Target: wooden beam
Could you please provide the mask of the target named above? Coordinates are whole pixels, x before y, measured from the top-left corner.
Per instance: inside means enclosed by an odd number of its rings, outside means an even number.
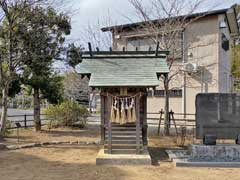
[[[166,57],[165,55],[151,56],[142,56],[144,55],[140,56],[134,56],[128,55],[130,56],[91,56],[93,57],[89,56],[82,56],[82,59],[120,59],[118,58],[124,59],[128,59],[132,58],[139,59],[143,58],[147,59],[152,58],[150,59],[155,58],[166,58]]]
[[[126,51],[126,49],[127,48],[123,47],[124,51],[102,51],[96,52],[98,51],[93,51],[91,52],[95,55],[152,55],[150,54],[155,55],[156,53],[156,51]],[[158,55],[159,54],[169,55],[169,51],[158,51]],[[90,51],[85,51],[84,50],[83,55],[90,55]]]

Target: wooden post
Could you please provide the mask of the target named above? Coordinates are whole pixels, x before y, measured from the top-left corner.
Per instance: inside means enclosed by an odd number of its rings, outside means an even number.
[[[159,111],[160,114],[158,128],[158,135],[160,135],[160,131],[162,118],[163,113],[164,113],[162,109],[161,109],[160,113]]]
[[[88,42],[88,45],[90,56],[93,57],[92,48],[91,44],[92,43]]]
[[[171,109],[170,114],[171,118],[169,118],[173,121],[175,128],[176,134],[178,137],[178,132],[176,122],[174,118],[174,113]]]
[[[140,154],[140,98],[138,95],[136,98],[136,153],[139,154]]]
[[[155,56],[158,56],[159,46],[159,42],[157,42],[156,51],[155,52]]]
[[[105,111],[105,106],[104,108],[105,102],[105,97],[103,96],[101,96],[101,143],[103,143],[104,145],[105,141],[105,115],[104,117]]]
[[[168,121],[167,122],[169,130],[170,130],[171,126],[171,110],[168,114]]]
[[[25,113],[24,118],[24,126],[26,130],[27,127],[27,115]]]
[[[143,98],[142,96],[143,104],[143,126],[142,130],[143,136],[143,145],[146,145],[147,147],[148,143],[147,132],[148,127],[147,122],[147,94],[144,94]]]
[[[17,127],[17,143],[21,142],[20,141],[19,134],[19,127]]]
[[[109,96],[107,96],[107,109],[108,107],[107,111],[108,127],[108,153],[111,154],[112,152],[112,133],[111,120],[110,116],[111,112],[110,113],[111,109],[111,97]]]

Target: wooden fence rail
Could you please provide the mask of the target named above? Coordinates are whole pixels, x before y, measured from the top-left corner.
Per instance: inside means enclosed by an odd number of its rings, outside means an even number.
[[[34,121],[33,119],[34,115],[32,114],[24,114],[22,115],[12,115],[8,116],[8,118],[10,121],[11,127],[10,125],[9,129],[15,129],[17,128],[16,123],[20,123],[21,124],[21,128],[26,128],[35,126],[34,125]],[[179,113],[175,113],[171,112],[174,114],[174,118],[175,124],[174,122],[170,120],[169,125],[172,126],[176,125],[176,126],[180,127],[184,126],[186,127],[190,127],[194,128],[195,126],[195,114],[188,113],[188,114]],[[164,125],[164,119],[162,115],[161,123],[160,120],[160,114],[164,112],[159,111],[161,112],[151,112],[147,113],[148,117],[147,116],[148,125],[158,126],[160,125],[160,126]],[[41,114],[40,117],[41,117],[41,121],[43,126],[48,124],[48,122],[52,119],[48,119],[46,116],[46,114]],[[100,117],[96,116],[96,119],[94,120],[88,120],[88,122],[99,123],[100,125]],[[150,117],[154,115],[156,116],[152,117]]]
[[[34,127],[34,115],[32,114],[23,114],[21,115],[11,115],[7,116],[7,117],[10,122],[10,127],[7,128],[10,129],[25,128]],[[51,118],[47,118],[46,115],[47,114],[40,114],[41,125],[44,126],[49,124],[52,119]],[[99,116],[99,120],[88,120],[88,122],[93,123],[100,122],[100,118]],[[19,123],[20,125],[20,127],[17,126],[16,123]]]
[[[25,128],[34,127],[34,118],[33,120],[34,115],[32,114],[25,114],[21,115],[10,115],[6,117],[10,120],[10,127],[8,127],[8,129]],[[47,115],[43,114],[40,114],[41,124],[43,126],[47,124],[46,122],[51,120],[44,117]],[[19,127],[15,124],[18,123],[19,123],[21,127]],[[28,118],[33,117],[30,119]]]
[[[187,114],[181,113],[175,113],[171,110],[169,113],[169,122],[167,122],[168,127],[170,128],[173,126],[175,130],[177,135],[178,135],[179,131],[178,133],[179,127],[181,132],[182,130],[182,128],[190,128],[194,129],[196,125],[195,124],[195,114],[191,113],[185,113]],[[148,115],[147,119],[148,121],[148,125],[158,126],[157,134],[159,135],[160,133],[161,127],[164,127],[165,122],[164,119],[164,113],[162,109],[161,111],[157,112],[151,112],[147,113]],[[155,117],[152,117],[153,116]]]

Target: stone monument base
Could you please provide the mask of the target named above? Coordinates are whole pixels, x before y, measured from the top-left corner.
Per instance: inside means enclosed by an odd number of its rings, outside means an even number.
[[[234,159],[240,159],[240,145],[223,144],[211,145],[193,144],[191,145],[190,146],[189,151],[192,157],[197,158],[209,158],[213,159],[215,158]]]
[[[171,161],[173,161],[176,166],[187,167],[223,167],[240,168],[240,145],[221,144],[215,145],[209,146],[211,145],[193,144],[191,145],[190,145],[188,150],[166,150],[167,153]]]

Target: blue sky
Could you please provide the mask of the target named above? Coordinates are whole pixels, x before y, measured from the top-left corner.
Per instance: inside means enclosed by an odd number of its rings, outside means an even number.
[[[72,27],[73,25],[72,34],[72,38],[75,39],[79,39],[76,37],[78,37],[84,32],[84,28],[89,25],[89,24],[94,25],[98,24],[98,21],[104,19],[106,20],[110,13],[112,24],[114,25],[116,24],[129,23],[130,21],[127,17],[131,18],[132,21],[139,21],[136,17],[134,9],[127,0],[73,0],[74,5],[72,6],[76,10],[72,16]],[[206,1],[201,10],[208,10],[214,7],[216,9],[226,8],[231,6],[232,4],[236,3],[240,3],[240,0],[206,0]],[[150,1],[146,0],[142,0],[142,4],[146,4]],[[102,24],[106,24],[105,22],[101,22]]]

